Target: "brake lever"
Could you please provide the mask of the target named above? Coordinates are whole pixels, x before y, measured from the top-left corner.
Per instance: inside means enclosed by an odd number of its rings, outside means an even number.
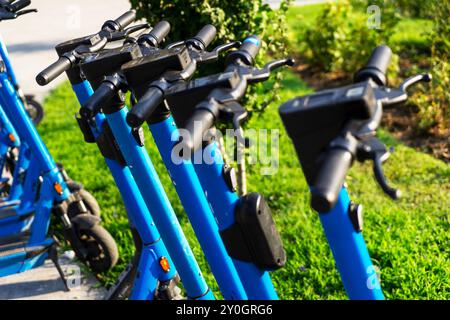
[[[185,44],[185,41],[176,41],[178,42],[174,42],[169,44],[164,48],[168,50],[175,48],[176,47],[177,47],[181,46]]]
[[[357,152],[357,157],[358,161],[362,162],[366,160],[373,160],[373,169],[376,181],[379,185],[383,191],[387,195],[394,200],[397,200],[401,195],[401,190],[391,187],[388,183],[383,171],[382,165],[389,157],[391,153],[386,147],[379,139],[373,137],[359,142]]]
[[[398,189],[394,188],[390,186],[389,185],[383,171],[382,166],[382,160],[377,155],[373,160],[373,168],[375,177],[377,182],[380,186],[384,193],[388,195],[391,199],[396,200],[398,200],[401,196],[401,191]]]
[[[143,23],[145,24],[141,24],[129,27],[122,31],[118,31],[110,33],[109,37],[106,37],[109,43],[110,42],[117,41],[129,38],[131,34],[143,30],[151,28],[149,27],[151,26],[147,23]]]
[[[426,74],[422,74],[414,76],[411,77],[405,80],[400,86],[400,90],[403,90],[401,91],[406,92],[408,88],[409,87],[417,83],[422,81],[425,82],[431,82],[432,78],[432,75],[427,73]]]
[[[260,82],[267,80],[270,76],[271,72],[276,69],[286,65],[291,67],[295,64],[295,60],[292,58],[285,58],[283,59],[275,60],[268,63],[261,69],[257,69],[253,72],[252,73],[248,79],[249,83],[253,83]]]
[[[433,77],[429,74],[419,74],[421,75],[416,75],[409,78],[404,81],[398,88],[394,88],[382,87],[377,88],[376,93],[377,99],[381,101],[384,106],[389,106],[401,103],[407,101],[408,97],[407,89],[411,86],[423,81],[424,82],[430,82]]]
[[[17,11],[16,13],[17,17],[20,16],[31,13],[39,12],[38,11],[37,9],[27,9],[25,10]]]
[[[90,44],[81,45],[74,50],[75,55],[81,55],[85,54],[94,53],[104,49],[108,42],[108,40],[106,37],[102,37],[98,35],[95,35],[89,39],[90,43]]]
[[[198,57],[196,57],[197,62],[200,63],[207,63],[211,62],[216,61],[221,53],[228,51],[234,48],[239,48],[243,42],[239,41],[233,41],[235,42],[226,43],[218,46],[213,49],[212,51],[208,52],[207,51],[199,53]]]

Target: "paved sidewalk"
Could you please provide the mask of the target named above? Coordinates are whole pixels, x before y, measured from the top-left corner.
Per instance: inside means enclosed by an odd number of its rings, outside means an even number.
[[[10,53],[12,64],[20,84],[26,93],[36,94],[38,99],[42,100],[47,92],[67,77],[63,76],[43,88],[36,84],[35,77],[41,70],[57,59],[54,46],[60,42],[96,32],[105,20],[115,18],[131,8],[128,0],[34,0],[29,8],[36,8],[39,12],[26,15],[11,21],[1,21],[0,26],[0,33],[4,40]]]
[[[97,281],[93,276],[82,271],[83,269],[80,265],[69,258],[61,256],[59,260],[68,282],[71,290],[67,291],[53,263],[49,260],[41,267],[22,273],[0,278],[0,300],[8,300],[12,299],[17,300],[96,300],[103,299],[107,290],[100,286]]]

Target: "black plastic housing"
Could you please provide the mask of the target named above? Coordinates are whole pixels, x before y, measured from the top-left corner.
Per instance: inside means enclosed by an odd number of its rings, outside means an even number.
[[[217,88],[233,88],[239,81],[239,75],[235,72],[227,72],[229,73],[217,74],[196,79],[189,82],[183,82],[172,87],[165,91],[165,97],[166,103],[170,110],[178,127],[183,128],[185,127],[187,121],[192,115],[197,105],[202,101],[207,98],[211,91]]]
[[[122,71],[126,78],[129,85],[134,88],[150,83],[167,71],[172,70],[180,71],[186,68],[191,63],[191,59],[187,47],[176,47],[178,48],[157,50],[152,52],[145,56],[129,62],[122,66]]]
[[[274,270],[283,267],[286,262],[286,255],[280,235],[277,230],[272,216],[271,211],[262,195],[257,193],[250,193],[241,198],[235,210],[235,215],[236,223],[231,227],[221,232],[222,237],[229,253],[232,257],[242,261],[253,262],[255,265],[264,270]]]
[[[138,58],[142,56],[141,52],[138,46],[134,45],[128,45],[115,49],[111,49],[103,50],[97,53],[94,53],[87,57],[80,66],[81,69],[86,78],[91,81],[112,73],[119,71],[122,66],[128,62]]]
[[[352,85],[325,91],[293,99],[285,103],[278,109],[287,132],[293,142],[307,180],[310,185],[314,184],[317,172],[320,168],[320,155],[334,138],[339,135],[346,122],[351,119],[364,120],[372,117],[376,108],[376,99],[374,93],[374,83],[370,80]]]

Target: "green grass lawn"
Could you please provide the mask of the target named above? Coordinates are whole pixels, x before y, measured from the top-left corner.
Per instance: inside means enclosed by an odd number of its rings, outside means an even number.
[[[427,35],[432,31],[433,25],[431,20],[412,18],[402,18],[398,23],[389,40],[390,45],[397,46],[408,49],[415,48],[423,50],[429,50],[429,40]],[[290,7],[286,18],[289,25],[288,34],[290,49],[297,53],[301,50],[304,37],[304,30],[313,26],[316,20],[322,13],[324,8],[324,4],[313,4],[315,5],[299,6]],[[365,13],[359,11],[355,11],[354,14],[361,16]]]
[[[351,196],[365,206],[365,237],[374,262],[381,270],[382,285],[388,299],[411,299],[450,298],[449,228],[450,188],[450,166],[425,154],[419,153],[396,142],[384,131],[380,137],[397,149],[385,167],[388,178],[406,194],[399,202],[392,202],[382,194],[375,183],[369,165],[355,165],[348,180]],[[312,212],[308,205],[309,197],[308,190],[292,146],[285,133],[277,113],[277,104],[272,104],[263,115],[253,117],[246,127],[280,130],[280,159],[278,172],[271,176],[260,176],[260,165],[249,167],[249,191],[261,191],[268,199],[287,251],[288,261],[285,268],[273,273],[273,279],[282,299],[342,299],[346,297],[316,213]],[[46,116],[39,129],[54,158],[63,163],[72,178],[82,182],[96,197],[101,205],[104,224],[116,239],[120,248],[121,259],[119,265],[111,272],[103,276],[104,282],[110,285],[131,256],[133,248],[125,214],[118,191],[96,146],[84,143],[73,116],[78,107],[75,98],[68,85],[64,84],[55,90],[45,101]],[[147,147],[188,237],[203,269],[207,270],[206,263],[187,220],[151,138],[147,131]],[[292,73],[287,71],[281,96],[283,101],[310,90]],[[217,287],[210,273],[205,272],[209,283],[217,293]]]
[[[386,174],[394,185],[402,189],[404,197],[396,203],[385,197],[376,184],[369,164],[357,164],[353,167],[347,180],[351,197],[365,207],[364,234],[373,262],[381,271],[381,282],[387,298],[392,299],[450,299],[450,220],[449,216],[450,200],[450,165],[400,144],[385,131],[381,130],[380,135],[383,141],[396,147],[396,151],[385,166]],[[316,213],[309,208],[309,192],[293,148],[285,132],[277,113],[278,103],[272,103],[264,114],[254,115],[246,126],[255,129],[277,129],[280,133],[279,168],[275,175],[265,176],[260,175],[261,165],[248,166],[249,191],[261,191],[268,200],[283,239],[288,259],[286,266],[281,270],[274,272],[272,276],[281,298],[286,299],[346,299],[345,293]],[[119,246],[121,258],[117,267],[102,277],[106,284],[111,284],[133,254],[133,247],[125,213],[118,191],[96,146],[85,143],[73,117],[79,106],[67,83],[55,89],[45,102],[46,117],[38,129],[55,159],[63,163],[72,178],[83,183],[87,189],[93,193],[101,205],[104,224],[115,238]],[[210,285],[217,294],[218,289],[204,258],[147,128],[146,129],[146,145],[181,223]],[[293,48],[301,41],[301,29],[303,23],[311,24],[320,13],[322,6],[290,8],[288,19],[290,26],[290,41]],[[286,71],[280,96],[282,101],[310,92],[309,87],[290,71]],[[409,41],[411,34],[419,35],[409,29],[397,34],[399,41]]]

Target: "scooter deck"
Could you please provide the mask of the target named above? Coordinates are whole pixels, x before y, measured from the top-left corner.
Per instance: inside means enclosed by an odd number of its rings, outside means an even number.
[[[0,250],[1,252],[1,248],[10,244],[15,243],[24,242],[28,242],[29,238],[31,234],[29,230],[27,230],[22,232],[8,236],[0,237]]]
[[[2,207],[0,204],[0,238],[16,233],[21,232],[29,226],[29,223],[35,214],[34,208],[29,208],[19,209],[18,205]]]
[[[19,206],[21,202],[20,200],[3,200],[5,201],[0,201],[0,211],[2,211],[7,208],[15,206]]]
[[[0,277],[2,277],[26,271],[42,265],[48,256],[48,252],[53,244],[53,240],[49,238],[38,244],[30,246],[28,243],[28,239],[27,237],[18,241],[0,244]]]

